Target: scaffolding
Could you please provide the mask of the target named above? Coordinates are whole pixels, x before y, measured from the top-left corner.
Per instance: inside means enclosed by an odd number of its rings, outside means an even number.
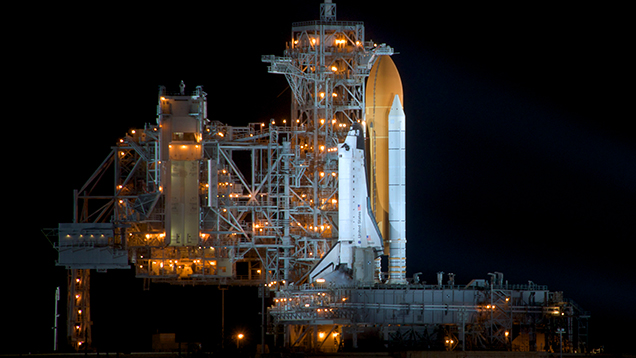
[[[68,268],[71,276],[83,276],[82,301],[68,299],[69,312],[82,311],[85,323],[77,323],[79,315],[69,315],[69,327],[85,327],[90,318],[88,294],[89,269],[105,270],[132,267],[147,287],[152,281],[181,285],[255,285],[272,282],[304,283],[312,266],[329,251],[338,236],[338,169],[337,146],[344,138],[351,124],[364,121],[365,80],[377,56],[393,54],[392,48],[364,40],[364,23],[335,21],[335,4],[322,4],[320,21],[294,23],[284,57],[263,56],[262,60],[270,64],[269,73],[285,74],[293,93],[292,117],[288,120],[272,120],[267,123],[250,123],[246,126],[231,126],[207,118],[207,96],[201,87],[187,94],[183,82],[178,92],[168,92],[164,86],[159,89],[156,123],[131,130],[112,147],[110,152],[86,183],[74,193],[73,223],[60,225],[58,232],[59,265]],[[90,343],[90,329],[69,330],[70,343],[77,348]],[[198,224],[196,236],[187,228],[190,209],[195,210]],[[187,203],[180,202],[168,191],[179,185]],[[175,236],[174,225],[185,228]],[[184,223],[174,223],[184,217]],[[177,171],[186,173],[175,177]],[[181,125],[192,129],[181,130]]]

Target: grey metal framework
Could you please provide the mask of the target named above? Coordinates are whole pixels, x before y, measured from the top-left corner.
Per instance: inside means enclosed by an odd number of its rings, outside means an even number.
[[[309,270],[331,247],[337,238],[338,178],[337,147],[353,122],[361,122],[364,117],[364,86],[366,78],[377,56],[392,54],[392,48],[365,41],[362,22],[335,22],[335,4],[324,11],[322,20],[295,24],[284,57],[263,56],[263,61],[271,63],[269,72],[285,74],[293,91],[294,101],[291,119],[249,124],[243,127],[227,125],[207,118],[207,98],[201,86],[187,94],[183,83],[178,93],[169,93],[163,86],[158,93],[157,122],[129,132],[117,143],[92,176],[74,195],[74,222],[60,225],[58,231],[59,265],[67,267],[71,272],[89,274],[89,269],[103,270],[134,267],[136,276],[150,282],[164,282],[181,285],[202,284],[254,285],[266,282],[303,282]],[[176,160],[166,155],[175,145],[194,150],[200,146],[200,155],[192,160],[182,160],[180,167],[192,171],[196,188],[188,187],[196,196],[199,224],[199,235],[187,244],[176,244],[165,226],[176,204],[170,202]],[[181,115],[195,120],[199,127],[191,134],[174,130]],[[77,347],[90,341],[90,330],[80,334],[69,334],[70,343]],[[77,300],[68,299],[69,311],[76,312],[81,307]],[[83,317],[89,317],[88,309],[83,309]]]
[[[502,282],[503,275],[498,273],[492,280],[473,280],[468,286],[446,285],[375,285],[367,287],[353,285],[340,287],[317,283],[296,288],[281,286],[276,287],[275,305],[268,310],[272,318],[270,328],[282,345],[301,351],[335,351],[344,347],[357,348],[362,340],[364,347],[437,350],[479,350],[546,351],[556,352],[560,350],[557,328],[563,328],[566,333],[563,338],[563,351],[573,353],[587,352],[587,324],[588,314],[572,301],[564,299],[562,292],[550,292],[547,287],[530,283],[526,285],[509,285]]]

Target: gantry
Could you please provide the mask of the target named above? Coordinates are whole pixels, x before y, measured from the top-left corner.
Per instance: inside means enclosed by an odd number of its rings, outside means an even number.
[[[351,124],[364,121],[365,81],[376,57],[394,53],[390,47],[365,40],[363,22],[335,22],[335,4],[322,4],[321,20],[293,24],[291,37],[284,57],[262,56],[270,73],[285,74],[293,93],[293,106],[290,119],[273,119],[266,123],[248,123],[244,126],[231,126],[207,117],[207,95],[201,86],[188,93],[183,82],[177,92],[159,88],[156,121],[129,131],[119,140],[86,183],[74,193],[73,222],[59,224],[58,231],[59,265],[69,269],[69,295],[67,300],[69,312],[69,341],[77,348],[90,343],[90,309],[89,294],[90,270],[133,268],[145,282],[164,282],[172,284],[254,285],[272,282],[305,282],[310,269],[331,247],[338,237],[338,175],[337,144],[342,142]]]

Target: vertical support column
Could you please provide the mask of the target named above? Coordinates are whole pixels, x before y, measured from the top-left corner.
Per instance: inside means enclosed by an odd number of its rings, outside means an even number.
[[[68,271],[67,322],[67,336],[69,345],[76,350],[84,349],[91,346],[92,341],[91,330],[90,307],[90,269],[73,269]]]
[[[284,273],[283,277],[287,283],[290,279],[290,250],[293,246],[291,245],[290,228],[291,217],[290,216],[290,197],[291,195],[289,186],[290,184],[290,169],[291,143],[288,141],[284,141],[282,146],[284,185],[283,212],[283,237],[282,239],[284,254],[283,258],[284,262]],[[279,209],[280,207],[280,201],[279,203]]]
[[[57,342],[58,316],[59,318],[58,309],[58,302],[60,298],[60,288],[59,285],[56,289],[55,298],[55,305],[54,324],[53,328],[54,332],[54,338],[53,351],[57,351]]]

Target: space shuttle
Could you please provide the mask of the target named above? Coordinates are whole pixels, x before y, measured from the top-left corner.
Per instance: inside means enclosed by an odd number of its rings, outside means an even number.
[[[389,254],[389,284],[406,284],[406,264],[405,125],[406,121],[402,103],[402,89],[400,77],[389,56],[381,56],[373,67],[367,87],[373,89],[373,94],[367,96],[367,129],[358,123],[353,123],[343,143],[338,146],[339,193],[338,226],[339,235],[338,240],[328,253],[314,266],[309,275],[310,281],[339,283],[344,278],[357,282],[370,283],[381,281],[380,255]]]
[[[336,271],[344,273],[354,280],[359,281],[374,281],[376,258],[383,250],[383,240],[372,211],[367,186],[367,176],[366,169],[364,128],[358,123],[353,123],[343,143],[338,146],[339,196],[339,217],[338,221],[339,233],[338,241],[314,268],[310,273],[310,282],[320,279],[327,281],[333,281],[341,279],[343,275],[335,275]]]

